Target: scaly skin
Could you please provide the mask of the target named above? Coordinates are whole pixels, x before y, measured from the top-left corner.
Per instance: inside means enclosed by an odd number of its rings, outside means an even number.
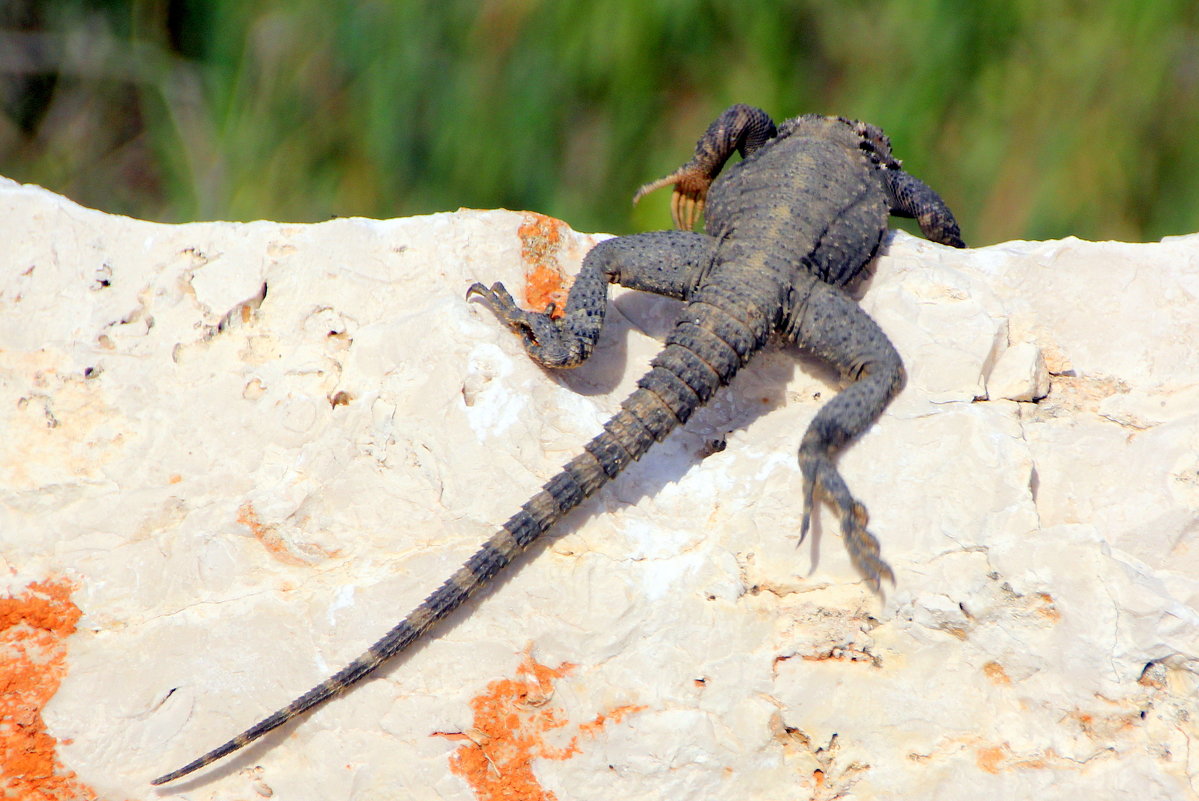
[[[875,589],[894,574],[880,556],[878,540],[867,530],[867,509],[853,497],[834,464],[835,455],[877,419],[905,381],[901,360],[884,334],[842,289],[873,257],[885,232],[888,213],[916,218],[927,238],[964,248],[955,219],[934,191],[902,170],[883,131],[863,122],[813,115],[794,118],[777,127],[762,110],[739,104],[722,113],[698,142],[694,157],[673,174],[639,189],[635,201],[654,189],[673,184],[672,211],[677,226],[688,230],[706,208],[706,235],[683,231],[646,233],[605,241],[588,253],[560,320],[519,309],[502,285],[474,285],[467,291],[522,337],[530,357],[549,368],[577,367],[591,354],[603,323],[609,282],[684,300],[684,309],[649,371],[603,430],[424,602],[349,666],[243,733],[187,765],[152,781],[157,786],[209,765],[369,676],[386,660],[404,650],[487,583],[562,518],[685,421],[777,333],[835,366],[850,384],[819,411],[800,442],[799,461],[805,486],[801,538],[808,528],[817,489],[839,509],[845,543],[854,565]],[[745,158],[720,177],[722,167],[735,150]]]

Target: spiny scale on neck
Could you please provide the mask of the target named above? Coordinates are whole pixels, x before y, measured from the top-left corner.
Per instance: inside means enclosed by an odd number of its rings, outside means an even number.
[[[181,768],[154,779],[152,785],[162,785],[200,769],[236,751],[371,675],[379,666],[417,641],[426,631],[455,610],[569,512],[647,452],[652,444],[663,439],[727,382],[760,345],[762,339],[729,314],[707,304],[698,304],[695,312],[678,325],[652,367],[598,435],[539,490],[445,582],[403,620],[349,665],[289,704],[223,744]]]

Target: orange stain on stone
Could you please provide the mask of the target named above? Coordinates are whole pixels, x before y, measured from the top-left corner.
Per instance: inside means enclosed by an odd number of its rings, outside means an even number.
[[[69,580],[59,579],[31,583],[21,595],[0,599],[0,798],[16,798],[25,801],[94,801],[98,796],[93,789],[78,781],[74,772],[62,768],[57,759],[57,740],[46,732],[41,712],[57,690],[66,671],[66,638],[75,631],[81,612],[69,599],[74,586]]]
[[[257,514],[251,502],[245,502],[238,509],[237,522],[248,527],[255,538],[265,547],[267,551],[282,563],[290,565],[305,565],[304,561],[291,553],[273,526],[262,523]]]
[[[1076,760],[1064,759],[1052,748],[1046,748],[1042,754],[1027,756],[1017,756],[1006,742],[999,745],[981,746],[975,748],[976,765],[982,770],[993,775],[998,773],[1031,770],[1042,770],[1051,768],[1077,770],[1081,769],[1085,763],[1081,763]]]
[[[1052,623],[1056,623],[1060,622],[1062,616],[1056,605],[1055,601],[1051,595],[1047,593],[1037,593],[1034,597],[1039,601],[1041,605],[1037,613]]]
[[[983,671],[987,678],[993,683],[997,685],[1010,685],[1011,681],[1009,676],[1001,665],[994,661],[990,661],[983,665]]]
[[[976,763],[980,769],[991,774],[998,774],[1006,761],[1008,756],[1008,750],[1005,744],[1004,746],[995,746],[981,747],[976,750]]]
[[[565,223],[557,219],[532,212],[524,212],[524,221],[517,231],[522,243],[521,254],[526,264],[526,303],[535,310],[542,311],[552,302],[556,308],[552,316],[556,318],[563,316],[567,291],[563,283],[563,275],[559,260],[559,253],[562,247],[561,230]]]
[[[514,679],[501,679],[490,683],[485,691],[470,702],[474,715],[472,728],[465,733],[437,733],[450,739],[467,741],[450,756],[450,770],[469,783],[479,801],[556,801],[556,794],[542,789],[533,771],[534,759],[565,761],[580,753],[579,735],[596,736],[609,721],[620,722],[628,715],[646,708],[642,706],[622,706],[577,727],[578,732],[563,745],[550,745],[543,740],[546,734],[570,725],[561,709],[551,705],[555,681],[569,674],[575,666],[565,662],[554,668],[537,663],[527,651]]]
[[[623,705],[612,710],[606,714],[601,713],[591,721],[579,725],[579,732],[593,736],[598,734],[610,720],[614,723],[621,723],[626,716],[642,711],[648,707],[644,705]]]

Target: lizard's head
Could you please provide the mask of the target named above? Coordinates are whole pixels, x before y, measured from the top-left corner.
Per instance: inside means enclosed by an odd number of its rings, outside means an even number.
[[[902,163],[892,155],[890,139],[880,127],[871,124],[843,117],[809,114],[786,120],[778,129],[778,136],[797,135],[829,139],[859,150],[867,157],[870,162],[883,169],[899,169]]]

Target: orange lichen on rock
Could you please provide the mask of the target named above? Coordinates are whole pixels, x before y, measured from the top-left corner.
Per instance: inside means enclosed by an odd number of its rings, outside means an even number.
[[[57,760],[57,740],[46,732],[41,712],[58,688],[66,669],[66,638],[75,631],[81,612],[69,599],[74,587],[70,581],[61,579],[31,583],[21,595],[0,599],[0,797],[37,801],[93,800],[97,798],[95,791],[77,780],[74,773],[63,769]]]
[[[521,254],[526,264],[526,303],[535,310],[544,311],[551,302],[555,308],[552,316],[561,317],[564,312],[567,291],[564,285],[559,256],[562,245],[561,231],[566,224],[557,219],[532,212],[525,212],[523,223],[518,230],[522,245]]]
[[[474,715],[472,728],[468,732],[438,734],[453,739],[467,741],[450,756],[450,769],[469,783],[480,801],[555,801],[555,794],[541,788],[533,771],[534,759],[566,760],[580,753],[577,733],[563,746],[548,745],[543,738],[545,734],[568,725],[561,709],[550,705],[556,680],[568,674],[575,666],[567,662],[553,668],[537,663],[527,651],[514,679],[501,679],[490,683],[485,691],[470,702]],[[592,736],[598,733],[609,719],[616,722],[645,707],[625,705],[578,726],[578,732]]]

